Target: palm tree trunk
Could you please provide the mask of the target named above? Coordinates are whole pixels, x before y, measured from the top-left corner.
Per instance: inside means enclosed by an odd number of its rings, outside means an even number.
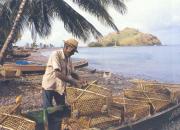
[[[15,32],[21,17],[23,13],[24,8],[27,1],[28,0],[22,0],[20,5],[19,8],[18,12],[16,17],[12,28],[4,44],[3,45],[3,46],[0,53],[0,64],[3,64],[3,60],[5,53],[5,52],[7,49],[7,48],[11,41],[13,41],[14,36],[13,38],[13,36]]]

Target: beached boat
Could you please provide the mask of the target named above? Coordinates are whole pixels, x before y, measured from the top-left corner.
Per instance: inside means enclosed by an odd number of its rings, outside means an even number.
[[[79,60],[75,61],[73,63],[74,68],[80,68],[88,66],[88,61],[84,59]]]
[[[32,63],[28,64],[26,64],[22,65],[13,63],[11,64],[4,64],[2,68],[1,74],[2,76],[7,78],[10,77],[16,77],[20,76],[25,73],[43,73],[45,71],[46,65]]]
[[[108,89],[95,84],[95,81],[86,86],[84,89],[80,88],[67,87],[67,100],[71,107],[71,116],[63,120],[62,126],[67,128],[68,127],[74,130],[88,129],[93,128],[105,130],[111,130],[109,129],[116,130],[145,130],[149,129],[153,130],[160,125],[166,122],[169,122],[179,117],[180,115],[180,85],[168,84],[164,84],[152,82],[145,82],[135,83],[136,87],[125,89],[119,92],[119,95],[113,96],[111,90]],[[32,111],[25,114],[27,118],[32,119],[36,122],[36,126],[39,124],[43,125],[43,110],[39,111]],[[36,130],[37,130],[41,127],[36,127]]]
[[[16,63],[4,64],[2,68],[1,66],[1,74],[2,76],[7,78],[10,77],[17,77],[22,75],[20,74],[29,73],[44,73],[46,68],[46,65],[44,64],[33,63],[28,61],[17,61]],[[83,60],[85,59],[73,62],[74,69],[75,68],[79,68],[87,66],[88,64],[87,60]]]
[[[22,49],[23,48],[16,48],[15,50],[14,48],[11,55],[15,58],[25,58],[31,55],[30,51]]]
[[[16,70],[14,69],[24,72],[38,72],[45,71],[46,65],[41,64],[37,64],[34,63],[25,65],[13,64],[5,64],[3,65],[4,69],[8,69],[6,70],[10,69],[8,70],[13,69]]]

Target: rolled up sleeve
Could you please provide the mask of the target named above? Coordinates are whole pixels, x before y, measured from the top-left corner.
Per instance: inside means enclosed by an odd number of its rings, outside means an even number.
[[[56,70],[57,69],[61,71],[62,70],[61,66],[61,62],[62,58],[57,54],[59,53],[54,53],[52,56],[52,64],[53,70]]]

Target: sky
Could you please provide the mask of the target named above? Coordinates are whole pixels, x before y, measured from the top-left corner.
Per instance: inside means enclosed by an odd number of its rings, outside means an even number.
[[[122,15],[110,7],[108,8],[109,12],[113,19],[119,30],[123,30],[125,27],[129,27],[137,29],[142,32],[146,33],[150,33],[158,37],[164,46],[165,45],[172,45],[179,44],[180,46],[180,14],[179,16],[180,8],[180,0],[125,0],[125,3],[127,7],[127,13],[124,15]],[[51,35],[44,39],[37,38],[37,43],[41,42],[44,43],[50,43],[55,45],[56,46],[62,46],[63,44],[63,40],[65,40],[73,36],[65,30],[63,26],[63,23],[57,19],[56,18],[53,22],[52,31]],[[111,32],[115,31],[99,22],[96,18],[81,10],[74,4],[70,2],[72,0],[66,0],[69,4],[81,14],[97,28],[104,36]],[[17,45],[23,45],[27,43],[32,43],[31,34],[26,28],[21,39],[21,40],[18,41]],[[90,38],[85,45],[83,41],[79,41],[81,46],[86,46],[88,42],[90,42],[94,40],[93,38]]]

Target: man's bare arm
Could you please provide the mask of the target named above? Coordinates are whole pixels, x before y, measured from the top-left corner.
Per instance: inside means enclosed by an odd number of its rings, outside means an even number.
[[[78,74],[74,72],[71,72],[71,75],[74,79],[79,80],[80,79]]]
[[[77,83],[74,79],[67,76],[61,73],[59,69],[56,69],[55,72],[56,77],[64,81],[69,83],[74,86],[77,86]]]

